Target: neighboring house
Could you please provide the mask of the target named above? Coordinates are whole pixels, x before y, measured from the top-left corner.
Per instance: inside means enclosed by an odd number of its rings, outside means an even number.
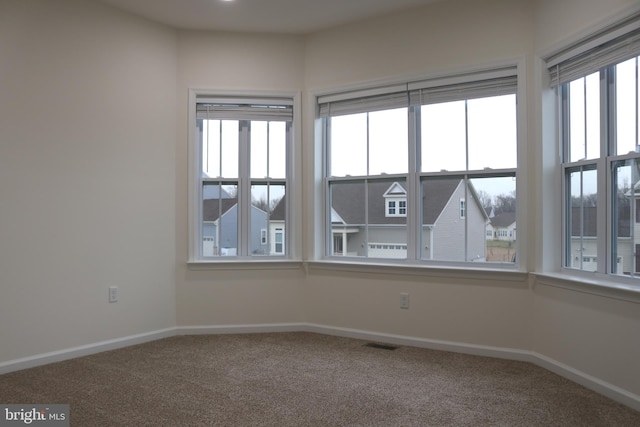
[[[596,271],[598,258],[597,243],[597,223],[596,206],[581,208],[577,207],[572,207],[571,224],[571,249],[569,266],[589,271]],[[631,271],[640,272],[640,237],[636,232],[635,245],[631,242],[631,213],[629,208],[619,211],[617,224],[618,232],[616,253],[616,273],[621,274],[627,274]],[[640,219],[636,208],[634,230],[640,228]]]
[[[203,256],[237,256],[238,238],[238,209],[237,198],[220,198],[216,199],[203,199]],[[268,254],[268,247],[266,241],[263,237],[268,229],[268,213],[252,205],[251,214],[251,253],[256,254]]]
[[[381,182],[373,181],[368,183],[366,196],[363,183],[341,183],[333,185],[331,193],[332,254],[337,255],[378,257],[383,258],[407,258],[407,197],[406,190],[399,182]],[[473,186],[469,184],[467,193],[473,202],[468,204],[465,195],[464,180],[428,180],[423,183],[422,236],[423,258],[428,259],[454,260],[484,260],[486,251],[485,228],[489,218],[481,206]],[[467,243],[467,255],[465,259],[465,239]],[[367,202],[368,209],[364,210]]]
[[[268,242],[270,249],[270,254],[275,255],[285,255],[285,226],[286,204],[286,196],[283,196],[272,211],[269,220],[269,237]]]
[[[504,212],[490,217],[490,221],[486,228],[487,240],[496,240],[513,242],[516,241],[516,212]]]

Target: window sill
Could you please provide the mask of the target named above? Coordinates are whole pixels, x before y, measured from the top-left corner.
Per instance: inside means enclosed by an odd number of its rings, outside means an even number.
[[[445,267],[439,267],[420,265],[407,265],[376,263],[348,262],[343,261],[308,261],[306,269],[309,274],[326,271],[356,273],[366,273],[380,275],[390,275],[396,277],[424,277],[440,279],[457,279],[490,282],[494,285],[502,285],[524,287],[528,287],[528,273],[519,271],[493,268]]]
[[[619,281],[600,277],[587,277],[563,273],[531,273],[534,282],[546,285],[595,295],[610,298],[636,303],[640,303],[640,284],[636,285],[632,285],[628,283],[623,279]]]
[[[187,264],[189,270],[292,270],[301,269],[303,265],[300,260],[282,259],[258,260],[253,260],[240,259],[236,260],[212,261],[189,261]]]

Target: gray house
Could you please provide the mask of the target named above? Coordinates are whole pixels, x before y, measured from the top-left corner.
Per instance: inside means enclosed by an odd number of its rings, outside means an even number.
[[[594,205],[581,207],[573,206],[571,213],[571,242],[568,254],[568,266],[589,271],[596,271],[598,259],[597,242],[597,209]],[[635,233],[632,238],[632,229],[636,231],[640,230],[640,217],[637,210],[638,200],[636,200],[636,210],[634,215],[631,211],[631,205],[628,201],[625,206],[619,208],[616,220],[617,232],[615,249],[616,263],[616,273],[621,274],[629,274],[632,270],[635,274],[640,272],[640,235]],[[633,224],[631,220],[635,215],[635,220]]]
[[[237,256],[238,240],[238,209],[237,198],[231,198],[203,199],[203,249],[203,256]],[[268,254],[266,231],[268,227],[268,213],[252,205],[251,214],[251,243],[250,250],[252,254]]]
[[[490,222],[487,226],[487,240],[516,241],[516,212],[503,212],[490,218]]]
[[[366,184],[362,182],[334,183],[331,188],[332,255],[336,255],[387,258],[407,258],[407,195],[405,187],[397,181],[373,181]],[[423,189],[421,246],[423,259],[434,259],[459,261],[472,260],[484,260],[486,251],[485,228],[489,218],[481,205],[473,186],[469,183],[465,192],[464,181],[459,179],[425,180],[422,185]]]

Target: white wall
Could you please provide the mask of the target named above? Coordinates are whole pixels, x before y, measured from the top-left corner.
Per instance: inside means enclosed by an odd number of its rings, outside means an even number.
[[[177,191],[177,230],[176,249],[178,266],[177,287],[177,319],[180,326],[211,326],[301,322],[303,318],[301,288],[303,277],[301,269],[283,270],[253,270],[240,267],[227,270],[194,270],[187,267],[188,183],[187,179],[188,153],[188,121],[187,116],[188,92],[189,88],[229,91],[269,91],[302,92],[304,85],[304,42],[301,37],[257,34],[243,34],[185,31],[178,33],[178,100]]]
[[[479,1],[467,0],[453,0],[417,8],[314,34],[308,38],[306,54],[306,88],[319,91],[406,76],[426,76],[476,67],[505,60],[525,58],[532,53],[532,8],[529,1],[497,0]],[[425,339],[448,340],[462,343],[527,350],[530,344],[530,295],[526,283],[497,283],[489,279],[471,280],[460,277],[442,278],[426,276],[417,278],[409,275],[345,274],[312,268],[305,283],[308,299],[307,322],[339,327],[370,330]],[[407,311],[399,308],[399,292],[410,292],[411,308]],[[306,155],[311,156],[312,129],[306,128]],[[313,223],[314,217],[305,217],[307,224]]]
[[[640,371],[637,367],[637,362],[640,358],[640,341],[637,336],[640,329],[640,304],[598,296],[536,283],[533,289],[533,309],[531,323],[533,327],[533,340],[530,347],[533,351],[634,394],[637,408],[640,394]],[[619,18],[640,5],[637,0],[609,0],[605,2],[594,0],[538,0],[536,4],[535,48],[537,53],[548,53],[601,26],[615,17]],[[553,220],[559,211],[556,199],[550,199],[548,193],[543,192],[542,173],[554,167],[556,149],[553,145],[554,134],[547,140],[536,139],[532,157],[538,164],[534,178],[538,191],[532,192],[536,196],[531,206],[550,206],[548,210],[535,218],[535,225],[547,243],[554,241],[556,231],[546,225],[543,220]],[[558,246],[543,248],[538,240],[538,253],[542,256],[544,252],[555,254],[559,260]],[[541,118],[533,114],[530,118],[530,123],[539,123]],[[543,83],[533,91],[550,91]]]
[[[1,0],[0,5],[0,183],[0,364],[1,362],[175,326],[175,118],[176,44],[175,32],[92,2],[80,0]],[[119,286],[120,302],[108,304],[108,286]]]
[[[495,280],[495,276],[438,274],[417,276],[397,271],[343,271],[311,264],[308,273],[300,269],[233,269],[198,270],[187,267],[187,177],[188,147],[187,92],[189,88],[252,91],[303,91],[305,102],[303,160],[303,223],[305,250],[313,256],[314,205],[312,167],[315,163],[309,92],[407,76],[440,74],[512,58],[523,58],[526,63],[528,124],[525,141],[530,168],[522,170],[530,185],[519,194],[531,194],[530,204],[547,206],[535,213],[554,213],[553,201],[545,200],[540,183],[549,163],[541,144],[539,101],[533,94],[540,89],[537,53],[586,29],[636,2],[625,0],[537,0],[451,0],[320,32],[307,37],[183,31],[173,31],[87,0],[4,0],[0,1],[0,275],[0,362],[175,326],[221,326],[304,322],[327,326],[517,350],[531,350],[634,394],[640,394],[639,347],[640,314],[639,305],[520,280]],[[529,266],[538,265],[537,256],[545,252],[538,237],[539,219],[531,218],[519,231],[530,236]],[[120,286],[120,303],[107,303],[107,287]],[[399,292],[410,292],[410,310],[399,309]]]

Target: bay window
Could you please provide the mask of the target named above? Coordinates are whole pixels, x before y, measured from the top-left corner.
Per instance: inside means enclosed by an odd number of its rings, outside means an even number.
[[[516,239],[506,242],[490,231],[495,217],[506,216],[512,217],[511,230],[515,229],[517,166],[518,162],[517,65],[470,73],[347,92],[318,96],[318,115],[321,121],[324,160],[325,218],[325,256],[360,259],[404,260],[411,263],[464,263],[473,262],[515,265]]]

